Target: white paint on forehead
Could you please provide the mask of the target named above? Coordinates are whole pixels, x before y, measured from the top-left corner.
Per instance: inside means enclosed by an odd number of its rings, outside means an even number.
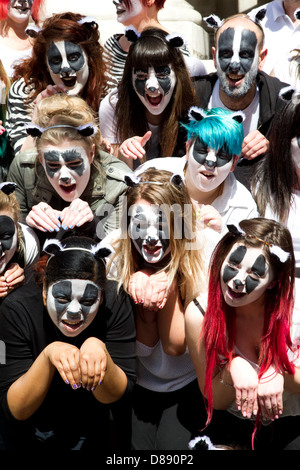
[[[240,26],[239,26],[235,28],[233,43],[233,55],[231,61],[232,62],[239,62],[240,60],[239,54],[241,46],[242,34],[242,33],[244,29]]]

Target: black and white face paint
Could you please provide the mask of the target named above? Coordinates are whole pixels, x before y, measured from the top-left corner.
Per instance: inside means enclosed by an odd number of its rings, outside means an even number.
[[[216,151],[207,147],[202,140],[197,137],[189,149],[188,156],[188,165],[187,170],[194,187],[201,191],[208,192],[218,188],[229,174],[233,164],[233,158],[228,154],[224,148],[222,148]]]
[[[144,70],[138,69],[134,69],[132,73],[132,81],[134,89],[142,102],[151,115],[161,115],[169,103],[173,94],[176,83],[176,77],[171,64],[159,67],[150,67]]]
[[[14,222],[12,218],[7,215],[0,215],[0,274],[2,274],[15,253],[17,248],[17,229]]]
[[[8,6],[8,17],[13,21],[17,23],[27,22],[28,21],[30,17],[33,4],[33,0],[10,0]]]
[[[168,221],[163,211],[157,206],[143,201],[143,202],[135,204],[130,208],[130,213],[131,217],[128,232],[134,246],[147,263],[153,264],[162,260],[170,251],[170,238]]]
[[[46,305],[50,317],[59,330],[66,336],[76,336],[91,324],[95,317],[102,299],[102,294],[100,289],[97,285],[90,281],[78,279],[72,279],[68,280],[62,280],[50,285],[47,292],[47,300]]]
[[[65,145],[61,144],[59,147],[52,145],[48,145],[41,149],[40,154],[40,158],[48,179],[55,190],[63,200],[70,202],[82,195],[90,179],[92,157],[88,155],[85,148],[78,144],[76,146],[66,141]]]
[[[244,96],[250,89],[256,78],[259,66],[259,54],[257,37],[254,31],[248,30],[240,26],[234,28],[230,27],[221,33],[218,40],[216,55],[216,66],[218,75],[222,89],[228,96],[238,98]]]
[[[231,306],[236,307],[247,305],[256,301],[263,295],[268,287],[272,284],[274,277],[271,267],[269,265],[261,248],[245,247],[247,246],[236,243],[223,263],[221,271],[221,286],[224,298],[226,303]]]
[[[131,0],[131,8],[126,7],[122,0],[113,0],[113,4],[115,5],[116,9],[117,17],[117,21],[127,26],[131,24],[133,20],[137,19],[138,16],[140,16],[145,8],[141,0]]]
[[[50,46],[47,53],[47,63],[50,75],[55,85],[62,85],[68,89],[68,93],[72,95],[80,95],[88,80],[89,72],[88,60],[84,51],[80,45],[66,41],[54,41]]]

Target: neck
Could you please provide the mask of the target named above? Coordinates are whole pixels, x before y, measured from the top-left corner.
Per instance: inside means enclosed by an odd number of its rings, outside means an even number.
[[[1,23],[3,24],[2,28],[2,31],[5,31],[5,35],[8,37],[16,37],[23,40],[29,40],[29,39],[25,31],[29,23],[29,19],[25,22],[19,23],[12,21],[9,17]]]
[[[293,23],[294,23],[299,20],[295,20],[294,15],[295,10],[300,7],[299,0],[292,0],[288,1],[284,1],[283,4],[284,9],[286,14],[289,16]]]
[[[158,21],[157,10],[154,5],[151,7],[147,8],[146,16],[141,20],[142,19],[137,19],[135,22],[134,20],[130,23],[140,34],[144,29],[151,28],[158,28],[168,32]],[[120,39],[120,44],[124,51],[128,52],[131,43],[127,40],[125,36],[122,36],[121,41]]]
[[[253,100],[255,96],[256,92],[256,83],[254,80],[254,82],[250,89],[244,96],[235,98],[230,97],[225,93],[221,87],[221,84],[219,87],[219,95],[222,102],[227,108],[233,111],[243,110],[244,109],[248,107]]]

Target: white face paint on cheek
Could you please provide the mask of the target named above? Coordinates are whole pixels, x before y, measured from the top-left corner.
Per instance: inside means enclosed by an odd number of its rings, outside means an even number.
[[[160,67],[149,67],[148,70],[143,71],[137,70],[133,70],[132,75],[132,79],[133,87],[139,98],[151,115],[161,115],[168,105],[171,99],[177,82],[175,73],[171,65],[167,65]]]
[[[70,202],[81,196],[88,184],[91,172],[91,165],[90,160],[84,147],[78,145],[70,146],[66,145],[61,147],[51,146],[47,146],[41,150],[42,160],[42,164],[45,170],[48,180],[60,197],[65,201]]]
[[[221,287],[224,297],[225,302],[231,306],[236,307],[248,305],[261,299],[274,279],[274,274],[265,257],[264,250],[257,248],[244,247],[246,245],[235,244],[223,264],[221,270]]]
[[[52,321],[63,334],[67,336],[76,336],[89,326],[96,316],[102,297],[101,291],[97,285],[90,281],[78,279],[69,279],[60,281],[49,286],[47,294],[47,300],[46,304],[48,313]]]
[[[191,182],[195,189],[205,192],[209,192],[218,188],[223,182],[229,174],[233,164],[233,159],[230,160],[222,166],[213,166],[213,163],[216,162],[216,152],[210,149],[208,151],[205,155],[199,155],[199,158],[195,159],[194,148],[195,142],[190,148],[188,154],[188,160],[187,171]],[[201,164],[201,156],[204,161]]]
[[[24,2],[20,0],[12,0],[9,2],[8,9],[8,17],[12,20],[17,23],[21,23],[29,20],[31,13],[32,6],[33,2],[33,0],[29,0]]]
[[[141,0],[131,0],[131,9],[127,8],[121,0],[114,0],[113,2],[116,7],[117,19],[117,21],[127,26],[131,24],[130,22],[142,13],[143,9],[144,8],[142,3]]]
[[[11,260],[16,252],[18,240],[17,233],[17,228],[13,220],[10,216],[6,215],[0,215],[0,274],[3,274],[8,264]]]
[[[154,264],[160,261],[170,252],[169,233],[169,227],[168,222],[163,212],[159,211],[159,207],[154,205],[136,204],[130,208],[131,217],[128,232],[133,244],[138,252],[143,258],[148,263]]]

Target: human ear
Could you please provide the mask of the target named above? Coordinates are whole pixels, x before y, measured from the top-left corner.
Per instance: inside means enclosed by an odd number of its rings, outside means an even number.
[[[46,308],[47,305],[47,291],[45,285],[43,285],[43,289],[42,293],[43,303]]]
[[[262,49],[259,55],[259,69],[260,71],[263,67],[267,56],[268,50],[268,49],[264,48],[266,49]]]
[[[212,53],[214,66],[216,69],[216,47],[212,47]]]
[[[238,155],[234,155],[233,157],[233,161],[232,166],[230,172],[233,172],[239,159],[239,156]]]
[[[95,144],[93,144],[90,152],[90,163],[91,165],[93,161],[95,156]]]

